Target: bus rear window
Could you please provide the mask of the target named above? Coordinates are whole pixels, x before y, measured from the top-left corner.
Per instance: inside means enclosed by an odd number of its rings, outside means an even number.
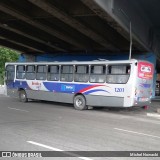
[[[123,84],[127,83],[129,78],[130,72],[130,65],[109,65],[108,68],[106,80],[107,83],[119,84]]]

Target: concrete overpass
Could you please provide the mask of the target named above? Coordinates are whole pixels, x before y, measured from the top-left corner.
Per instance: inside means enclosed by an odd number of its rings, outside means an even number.
[[[0,45],[3,46],[18,50],[30,56],[34,54],[35,55],[46,53],[59,54],[71,53],[77,55],[80,53],[102,53],[106,54],[119,53],[129,53],[129,48],[130,36],[129,32],[131,23],[132,28],[133,46],[132,54],[139,54],[148,52],[152,52],[156,57],[158,62],[160,55],[160,21],[158,21],[158,16],[160,13],[160,0],[80,0],[20,0],[0,0]],[[157,64],[157,70],[160,70],[159,62]]]

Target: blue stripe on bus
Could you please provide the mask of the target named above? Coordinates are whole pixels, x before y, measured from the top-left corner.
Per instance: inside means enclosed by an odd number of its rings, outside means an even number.
[[[105,87],[107,86],[105,85],[85,84],[68,83],[54,82],[41,82],[39,83],[43,83],[43,84],[46,89],[47,90],[51,92],[58,92],[73,93],[73,92],[76,93],[90,94],[91,93],[101,91],[109,93],[107,90],[99,89],[98,87],[104,86]],[[14,84],[14,88],[22,88],[32,90],[27,83],[27,81],[20,81],[16,80]]]
[[[146,88],[150,88],[151,86],[151,84],[145,84],[141,83],[140,86]]]

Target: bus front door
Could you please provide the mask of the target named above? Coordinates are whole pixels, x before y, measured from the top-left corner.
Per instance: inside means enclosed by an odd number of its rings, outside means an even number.
[[[15,94],[14,84],[15,76],[15,66],[13,65],[9,65],[7,66],[6,66],[5,81],[7,91],[7,95],[8,95],[12,97],[16,97]]]

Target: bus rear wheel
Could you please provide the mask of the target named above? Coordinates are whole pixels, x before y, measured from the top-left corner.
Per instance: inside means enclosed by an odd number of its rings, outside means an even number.
[[[74,97],[74,108],[77,110],[83,110],[87,109],[86,102],[86,101],[85,97],[81,95],[78,95]]]
[[[20,102],[27,102],[28,100],[26,92],[24,90],[20,90],[19,93],[19,98]]]

